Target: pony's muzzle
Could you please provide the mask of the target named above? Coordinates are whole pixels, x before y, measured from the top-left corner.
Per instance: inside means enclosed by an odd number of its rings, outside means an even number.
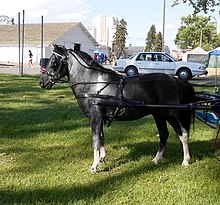
[[[47,74],[42,74],[42,75],[39,81],[39,86],[40,84],[41,88],[47,89],[51,89],[53,85],[53,84],[50,78]]]

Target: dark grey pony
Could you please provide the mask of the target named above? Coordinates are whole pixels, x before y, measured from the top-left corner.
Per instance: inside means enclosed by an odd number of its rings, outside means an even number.
[[[169,134],[166,121],[172,126],[182,143],[183,149],[183,166],[188,166],[190,158],[188,144],[188,135],[191,122],[191,111],[188,109],[170,109],[160,107],[156,108],[149,107],[144,105],[160,105],[164,104],[169,105],[194,103],[196,100],[193,88],[189,83],[181,81],[169,75],[156,73],[137,76],[135,77],[126,77],[110,69],[105,68],[96,62],[85,52],[78,52],[71,49],[67,49],[62,46],[54,45],[54,49],[47,66],[46,73],[41,76],[40,83],[42,88],[50,89],[54,83],[58,82],[63,76],[68,76],[71,87],[80,107],[85,115],[89,120],[92,131],[92,143],[94,150],[94,160],[90,170],[93,173],[97,171],[97,166],[104,161],[105,155],[103,125],[105,121],[110,123],[114,120],[126,121],[139,119],[147,115],[153,115],[160,137],[160,145],[157,153],[153,161],[156,165],[163,157],[164,150]]]

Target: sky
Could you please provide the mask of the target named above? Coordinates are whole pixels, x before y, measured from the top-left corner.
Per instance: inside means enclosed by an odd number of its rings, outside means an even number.
[[[18,24],[18,14],[20,11],[21,19],[22,21],[23,10],[25,10],[25,23],[41,23],[41,17],[42,15],[45,23],[70,22],[81,22],[86,26],[92,24],[94,18],[99,15],[117,16],[119,20],[124,19],[127,23],[127,30],[128,34],[126,42],[126,45],[137,46],[144,46],[148,31],[153,24],[155,25],[158,34],[159,30],[162,34],[163,26],[163,20],[164,0],[138,0],[134,1],[122,0],[48,0],[6,0],[1,2],[0,15],[5,15],[15,19],[15,24]],[[166,4],[165,9],[165,36],[164,34],[165,44],[167,45],[172,49],[177,49],[173,41],[174,41],[178,28],[181,26],[181,17],[189,15],[193,12],[192,8],[186,4],[181,3],[179,6],[171,7],[173,0],[165,0]],[[220,30],[220,17],[219,12],[220,8],[216,8],[216,12],[207,14],[214,16],[213,20],[218,26],[218,33]],[[202,12],[201,15],[205,15]]]

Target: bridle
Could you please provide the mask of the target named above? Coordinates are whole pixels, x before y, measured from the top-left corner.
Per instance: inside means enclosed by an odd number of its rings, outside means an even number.
[[[54,72],[50,73],[51,72],[46,71],[47,76],[48,75],[51,82],[52,83],[54,84],[58,82],[65,82],[61,80],[60,81],[59,77],[62,66],[67,63],[67,53],[66,53],[63,55],[60,54],[54,51],[52,52],[55,56],[56,58],[57,56],[60,57],[59,64],[59,65],[58,69]]]

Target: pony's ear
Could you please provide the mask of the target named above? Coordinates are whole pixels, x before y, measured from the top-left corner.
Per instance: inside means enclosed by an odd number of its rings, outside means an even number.
[[[68,49],[64,46],[63,45],[61,46],[60,44],[60,49],[61,47],[63,51],[66,52],[67,52]]]
[[[57,44],[53,44],[51,45],[55,48],[54,49],[59,46]]]

